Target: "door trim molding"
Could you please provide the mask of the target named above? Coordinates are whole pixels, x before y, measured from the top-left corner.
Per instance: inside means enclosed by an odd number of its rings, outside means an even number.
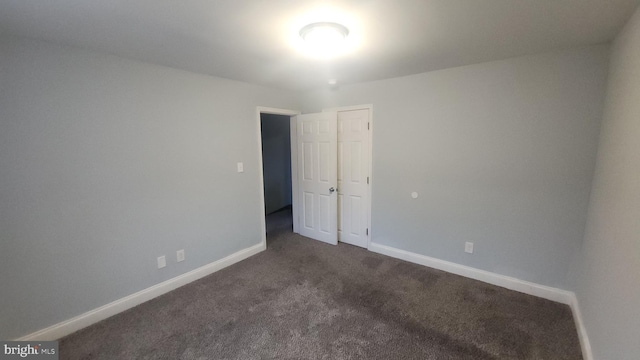
[[[363,104],[361,105],[357,105],[326,108],[321,111],[324,112],[335,112],[359,110],[369,110],[369,124],[370,124],[368,133],[369,139],[369,147],[368,151],[369,157],[368,161],[369,169],[369,176],[368,197],[369,199],[367,211],[367,227],[368,231],[367,240],[367,249],[371,250],[373,227],[372,220],[372,205],[373,201],[372,194],[372,190],[374,182],[373,161],[373,133],[374,129],[373,112],[373,104]]]
[[[260,210],[262,214],[260,222],[261,230],[261,243],[266,247],[266,214],[265,205],[264,182],[264,174],[262,148],[261,114],[271,114],[289,116],[295,116],[300,114],[301,112],[296,110],[284,109],[270,107],[258,106],[256,107],[256,115],[258,152],[259,181],[259,202]],[[298,217],[297,198],[297,163],[292,162],[292,175],[292,214],[294,221],[294,231],[296,227],[295,223]],[[293,138],[293,131],[291,137],[292,149],[297,138]],[[292,160],[294,155],[292,150]]]

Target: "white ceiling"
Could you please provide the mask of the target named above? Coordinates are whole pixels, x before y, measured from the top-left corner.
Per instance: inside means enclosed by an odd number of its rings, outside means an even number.
[[[282,88],[305,89],[326,85],[329,78],[337,78],[340,84],[374,80],[558,49],[610,41],[619,31],[638,4],[638,0],[362,0],[338,1],[265,0],[0,0],[0,29],[9,33],[71,45],[211,75]],[[351,51],[331,60],[312,58],[298,49],[298,29],[313,21],[337,21],[349,27]]]

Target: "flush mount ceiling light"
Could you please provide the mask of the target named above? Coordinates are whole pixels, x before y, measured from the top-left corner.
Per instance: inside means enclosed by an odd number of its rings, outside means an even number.
[[[316,51],[325,53],[333,51],[340,47],[350,32],[346,27],[340,24],[332,22],[317,22],[306,25],[300,30],[299,34],[306,44]]]

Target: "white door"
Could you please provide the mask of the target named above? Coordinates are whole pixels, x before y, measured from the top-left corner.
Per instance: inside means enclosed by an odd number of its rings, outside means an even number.
[[[369,177],[369,109],[347,111],[339,111],[337,115],[338,123],[338,225],[339,241],[367,248],[368,241]]]
[[[300,205],[299,216],[299,233],[304,236],[321,241],[336,245],[338,240],[337,229],[337,171],[337,116],[335,112],[326,112],[322,113],[298,115],[296,119],[297,125],[297,143],[299,191],[299,200]]]

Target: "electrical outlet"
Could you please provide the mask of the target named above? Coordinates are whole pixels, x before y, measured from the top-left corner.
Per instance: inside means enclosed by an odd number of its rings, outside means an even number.
[[[159,269],[162,268],[166,267],[166,260],[165,256],[161,256],[157,258],[157,264]]]
[[[185,253],[184,249],[182,249],[177,251],[177,262],[180,262],[185,260]]]
[[[242,162],[238,162],[237,165],[237,172],[240,173],[244,172],[243,165],[243,163]]]
[[[470,242],[466,242],[465,245],[465,252],[468,253],[473,253],[473,251],[474,243]]]

